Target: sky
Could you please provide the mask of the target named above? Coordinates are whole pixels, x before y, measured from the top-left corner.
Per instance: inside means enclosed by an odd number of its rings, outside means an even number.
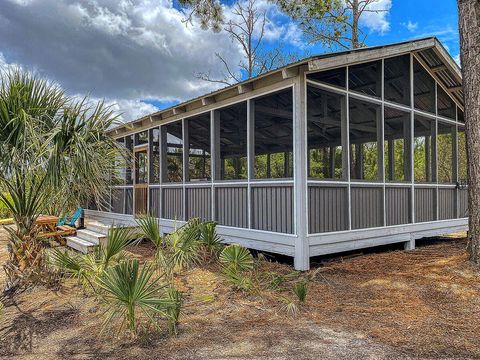
[[[62,86],[70,96],[89,96],[92,101],[104,99],[121,117],[122,121],[130,121],[145,115],[214,90],[220,86],[198,79],[195,75],[201,72],[208,73],[214,78],[221,76],[221,67],[214,53],[219,53],[231,64],[237,65],[241,59],[241,50],[231,40],[225,32],[216,33],[202,30],[196,21],[187,25],[184,21],[185,17],[177,3],[169,0],[0,0],[0,69],[7,69],[11,66],[17,66],[34,72]],[[369,13],[361,20],[361,26],[367,35],[366,46],[373,46],[431,36],[436,36],[458,63],[459,49],[456,0],[379,0],[375,6],[388,10],[380,13]],[[257,0],[257,6],[265,12],[269,21],[265,33],[266,46],[272,48],[282,44],[286,51],[309,55],[320,54],[333,51],[319,44],[308,44],[297,24],[280,12],[274,3],[267,0]],[[232,18],[232,0],[222,4],[226,18]]]

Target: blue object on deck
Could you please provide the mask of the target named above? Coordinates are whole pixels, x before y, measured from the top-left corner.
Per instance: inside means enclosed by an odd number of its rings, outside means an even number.
[[[83,211],[83,208],[79,207],[75,212],[69,222],[68,225],[72,227],[75,227],[75,223],[80,217]]]
[[[75,224],[81,215],[83,211],[83,208],[79,207],[74,213],[70,219],[71,220],[68,220],[66,215],[59,219],[57,226],[64,226],[65,224],[71,227],[75,227]]]
[[[57,226],[64,226],[67,219],[67,216],[66,215],[60,218],[59,219],[57,223]]]

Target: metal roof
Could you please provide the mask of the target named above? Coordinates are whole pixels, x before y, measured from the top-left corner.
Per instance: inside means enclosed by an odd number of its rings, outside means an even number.
[[[441,84],[443,88],[451,94],[463,106],[463,93],[461,79],[461,69],[441,43],[435,36],[412,40],[389,44],[335,52],[311,56],[238,83],[210,92],[175,105],[127,122],[111,129],[109,133],[130,129],[137,124],[141,125],[143,121],[157,117],[161,118],[169,113],[176,115],[184,110],[188,105],[201,100],[203,105],[212,103],[207,99],[213,99],[220,94],[228,92],[238,88],[239,93],[244,92],[240,89],[247,89],[254,82],[262,78],[303,66],[308,65],[308,70],[319,70],[347,65],[357,62],[363,62],[396,55],[397,50],[399,54],[413,51],[419,54],[419,59],[424,67],[426,67]]]

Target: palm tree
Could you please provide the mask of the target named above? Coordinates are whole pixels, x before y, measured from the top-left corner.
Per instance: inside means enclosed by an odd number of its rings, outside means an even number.
[[[28,72],[18,69],[0,72],[0,198],[12,213],[16,226],[16,230],[9,230],[10,236],[9,246],[10,258],[4,267],[7,274],[7,288],[13,288],[43,266],[43,243],[36,237],[34,223],[39,214],[68,209],[85,203],[93,197],[99,203],[106,192],[116,159],[123,151],[114,139],[105,133],[116,121],[117,117],[101,101],[93,107],[86,97],[80,100],[68,97],[59,86]]]

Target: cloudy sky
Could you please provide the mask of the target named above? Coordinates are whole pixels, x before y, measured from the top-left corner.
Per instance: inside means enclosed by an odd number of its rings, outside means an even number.
[[[240,49],[232,43],[226,34],[201,30],[197,24],[186,26],[183,15],[176,3],[168,0],[0,0],[0,67],[5,68],[13,64],[37,72],[43,76],[59,83],[71,95],[88,95],[94,99],[104,99],[122,114],[123,120],[128,121],[146,114],[213,90],[215,85],[195,78],[197,72],[211,73],[212,77],[219,76],[220,65],[214,53],[218,52],[232,64],[238,64],[241,58]],[[456,0],[379,0],[379,6],[389,10],[381,13],[369,13],[363,19],[362,25],[368,35],[367,45],[377,45],[429,36],[438,36],[454,58],[458,58],[458,44]],[[307,44],[303,38],[301,31],[268,0],[257,0],[258,6],[266,10],[269,21],[265,37],[272,48],[281,42],[288,51],[309,54],[323,53],[329,50],[317,44]],[[230,0],[223,5],[226,16],[231,16]]]

